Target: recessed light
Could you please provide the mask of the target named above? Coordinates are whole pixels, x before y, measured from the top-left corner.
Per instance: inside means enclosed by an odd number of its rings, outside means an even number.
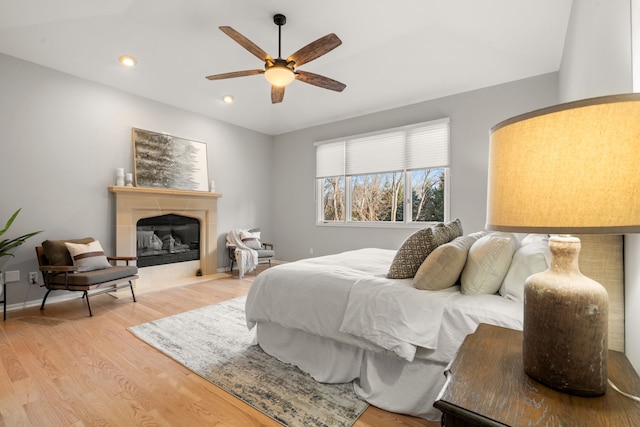
[[[123,65],[127,67],[131,67],[135,66],[137,62],[135,58],[129,55],[123,55],[119,57],[119,62]]]
[[[230,104],[234,102],[234,97],[231,95],[224,95],[222,98],[223,102],[227,104]]]

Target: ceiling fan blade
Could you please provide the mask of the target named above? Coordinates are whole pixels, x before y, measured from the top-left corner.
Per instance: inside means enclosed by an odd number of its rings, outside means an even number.
[[[254,43],[231,27],[227,26],[221,26],[218,28],[239,44],[262,61],[267,61],[268,59],[272,59],[268,54]]]
[[[332,79],[316,74],[304,71],[298,70],[296,72],[297,76],[297,80],[313,85],[323,88],[339,92],[342,92],[346,87],[346,85],[342,83]]]
[[[327,53],[342,44],[341,40],[335,34],[331,33],[312,42],[303,47],[290,56],[286,61],[294,61],[296,68],[315,59]]]
[[[283,86],[276,86],[272,85],[271,90],[271,99],[273,104],[282,102],[284,97],[285,87]]]
[[[248,76],[259,74],[263,74],[265,70],[247,70],[243,71],[239,71],[219,74],[214,75],[206,76],[206,79],[212,80],[216,80]]]

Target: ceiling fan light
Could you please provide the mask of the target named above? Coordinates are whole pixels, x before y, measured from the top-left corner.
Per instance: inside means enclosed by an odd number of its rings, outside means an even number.
[[[131,67],[136,66],[137,62],[135,58],[129,55],[123,55],[119,57],[119,62],[123,65],[127,67]]]
[[[266,70],[264,74],[267,81],[275,86],[284,87],[291,83],[295,78],[295,74],[290,68],[283,66],[278,65],[274,65]]]

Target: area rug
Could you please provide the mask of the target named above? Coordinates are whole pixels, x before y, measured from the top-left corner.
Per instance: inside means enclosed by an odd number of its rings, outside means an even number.
[[[254,333],[247,330],[244,313],[245,296],[132,327],[130,331],[141,339],[202,377],[255,408],[281,424],[292,427],[305,426],[350,427],[367,407],[367,403],[357,398],[351,383],[339,384],[325,384],[317,382],[308,375],[292,365],[284,363],[263,352],[259,346],[252,344]]]

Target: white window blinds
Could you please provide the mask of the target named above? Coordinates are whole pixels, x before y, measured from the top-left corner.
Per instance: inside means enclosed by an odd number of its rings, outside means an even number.
[[[449,163],[449,118],[442,119],[365,135],[360,135],[337,141],[329,141],[316,143],[316,178],[322,178],[347,175],[360,175],[403,170],[420,169],[439,167],[447,167]]]
[[[354,138],[346,141],[346,175],[360,175],[401,170],[404,168],[405,158],[405,137],[404,132],[388,132],[364,137]]]
[[[337,142],[326,143],[316,146],[316,178],[322,178],[345,175],[345,145],[344,141],[339,141]]]
[[[431,122],[419,126],[408,128],[406,132],[406,169],[422,169],[440,167],[445,167],[449,165],[449,120],[445,119],[435,122]]]

